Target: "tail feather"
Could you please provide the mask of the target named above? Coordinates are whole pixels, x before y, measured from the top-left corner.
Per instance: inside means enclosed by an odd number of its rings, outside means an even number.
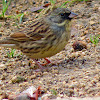
[[[11,48],[15,46],[15,44],[0,44],[0,47],[10,47]]]
[[[16,43],[15,45],[12,41],[5,39],[1,40],[0,41],[0,47],[8,47],[12,48],[15,47]]]

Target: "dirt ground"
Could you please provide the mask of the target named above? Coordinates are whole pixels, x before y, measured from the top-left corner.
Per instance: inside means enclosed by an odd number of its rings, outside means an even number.
[[[30,86],[32,86],[36,87],[41,86],[41,89],[46,93],[53,91],[56,92],[58,97],[95,97],[100,96],[100,39],[96,46],[90,41],[90,37],[92,37],[96,35],[100,35],[100,0],[90,0],[89,2],[85,2],[75,3],[71,6],[66,5],[69,9],[78,14],[78,17],[72,21],[73,25],[72,24],[71,38],[66,46],[64,50],[52,57],[48,58],[53,63],[46,66],[47,68],[48,66],[49,71],[39,72],[34,72],[37,67],[34,62],[31,64],[29,64],[33,61],[24,55],[18,50],[15,51],[14,56],[15,57],[8,57],[7,53],[11,52],[11,48],[6,48],[0,47],[0,98],[5,93],[9,95],[14,95],[21,92],[26,89]],[[19,14],[20,13],[24,13],[25,15],[21,24],[20,25],[19,20],[13,19],[15,18],[0,19],[0,38],[7,36],[13,32],[19,29],[24,27],[39,15],[39,13],[33,13],[35,12],[28,13],[32,7],[37,7],[43,5],[45,0],[42,1],[38,0],[13,0],[6,13],[6,15],[10,15],[15,16]],[[80,51],[74,51],[73,47],[72,46],[73,44],[77,39],[86,43],[87,49],[84,49]],[[55,5],[59,5],[66,1],[64,0],[57,0],[57,4]],[[0,4],[0,11],[2,8],[2,4]],[[40,61],[40,63],[44,61],[43,59],[38,61]]]

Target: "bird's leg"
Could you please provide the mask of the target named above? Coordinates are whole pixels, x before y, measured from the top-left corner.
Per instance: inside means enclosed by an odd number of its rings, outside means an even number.
[[[49,69],[47,68],[42,67],[50,63],[51,63],[47,58],[43,58],[48,62],[44,64],[40,64],[36,59],[33,59],[36,64],[36,65],[41,69],[36,71],[39,71],[42,70],[40,71],[47,70]]]
[[[45,59],[47,63],[43,64],[40,65],[44,66],[48,64],[52,62],[46,58],[43,59]]]
[[[36,64],[37,64],[42,71],[44,68],[36,59],[33,59]]]

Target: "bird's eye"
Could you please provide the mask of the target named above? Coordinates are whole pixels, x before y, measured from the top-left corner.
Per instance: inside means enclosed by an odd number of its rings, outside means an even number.
[[[64,13],[59,14],[62,16],[64,16]]]

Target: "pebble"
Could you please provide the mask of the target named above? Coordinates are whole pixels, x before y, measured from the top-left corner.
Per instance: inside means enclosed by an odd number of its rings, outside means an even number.
[[[36,4],[35,0],[34,2],[33,0],[33,4]]]
[[[34,75],[32,75],[29,77],[31,80],[36,78],[38,76]]]
[[[72,46],[73,46],[74,50],[77,51],[75,50],[80,51],[83,49],[86,49],[87,48],[87,44],[85,42],[81,41],[75,41]]]
[[[5,66],[5,64],[0,64],[0,69],[4,68]]]
[[[95,21],[90,21],[89,24],[92,25],[96,23]]]
[[[11,81],[13,83],[18,83],[22,82],[26,80],[24,77],[18,76],[19,77],[16,76],[12,78]]]

